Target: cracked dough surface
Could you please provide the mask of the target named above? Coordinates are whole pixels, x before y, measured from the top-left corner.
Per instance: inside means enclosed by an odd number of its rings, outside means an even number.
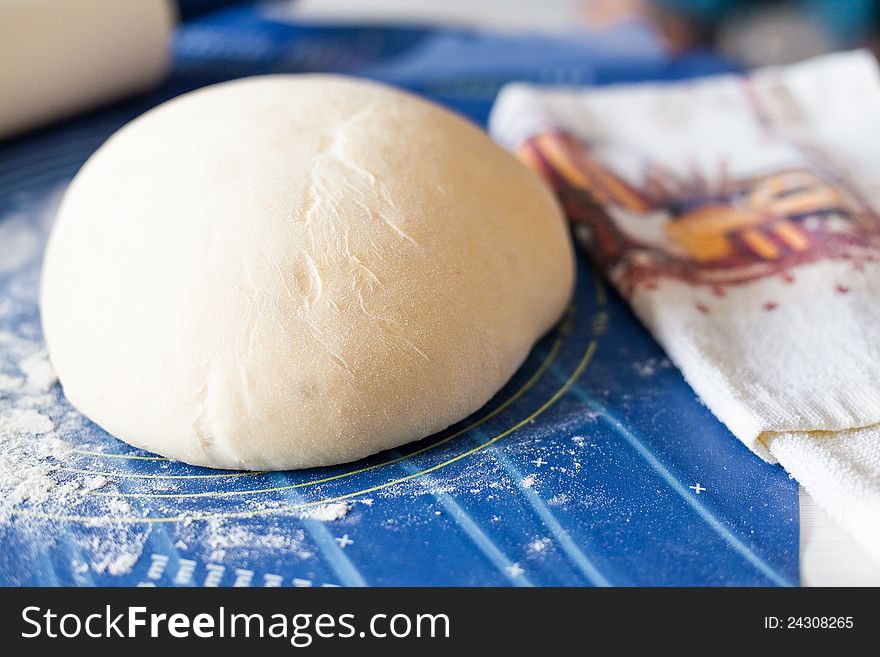
[[[571,295],[574,273],[571,243],[558,205],[541,180],[469,122],[419,98],[375,84],[341,77],[288,75],[251,78],[202,89],[159,106],[118,131],[85,165],[68,188],[51,236],[44,267],[41,303],[45,337],[66,396],[82,413],[129,444],[189,463],[221,468],[292,469],[346,462],[432,434],[476,411],[497,392],[522,363],[535,341],[557,321]]]

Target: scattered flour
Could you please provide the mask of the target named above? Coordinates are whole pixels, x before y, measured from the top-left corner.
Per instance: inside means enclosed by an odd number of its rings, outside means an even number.
[[[529,544],[528,548],[530,552],[535,554],[544,552],[551,544],[551,540],[547,537],[534,540],[534,541]]]
[[[20,387],[24,383],[24,379],[20,377],[12,376],[0,373],[0,392],[10,391]]]
[[[142,555],[143,548],[150,534],[150,526],[144,527],[117,524],[115,525],[103,525],[98,528],[92,528],[94,535],[81,537],[77,541],[89,555],[88,560],[90,570],[97,574],[108,574],[114,576],[119,576],[130,572]]]
[[[300,513],[300,517],[317,520],[325,522],[335,521],[347,515],[352,508],[352,504],[346,501],[339,502],[312,507],[305,509]]]
[[[559,493],[551,497],[548,501],[548,505],[552,507],[565,506],[570,500],[570,496],[566,493]]]
[[[123,498],[112,498],[108,504],[108,509],[110,515],[119,517],[123,516],[127,517],[133,514],[132,505]]]
[[[314,556],[313,552],[304,548],[305,534],[301,528],[279,526],[267,528],[263,526],[254,529],[245,522],[233,520],[213,519],[191,526],[191,531],[197,532],[202,544],[208,548],[209,552],[205,557],[209,560],[215,562],[224,560],[230,552],[234,552],[236,558],[246,557],[252,553],[260,554],[266,551],[292,553],[304,560]]]
[[[31,226],[31,218],[23,214],[18,214],[4,218],[0,225],[0,243],[4,248],[0,250],[0,273],[4,273],[18,268],[27,262],[41,246],[39,234]]]
[[[37,390],[48,390],[54,385],[57,380],[57,376],[45,349],[42,349],[21,360],[18,364],[21,371],[26,377],[28,386]]]
[[[4,297],[0,299],[0,318],[7,316],[12,314],[16,306],[15,302],[8,298]]]
[[[46,434],[54,430],[55,426],[50,418],[37,411],[29,409],[12,408],[0,414],[0,441],[4,436],[8,437],[17,434],[26,434],[35,435]]]
[[[21,460],[14,450],[3,449],[0,453],[0,473],[2,477],[0,505],[0,524],[5,524],[10,518],[13,512],[22,504],[26,502],[39,503],[46,500],[57,486],[52,474],[58,467],[48,464],[39,463],[26,467],[19,467]]]
[[[5,367],[18,367],[20,375],[1,375],[0,387],[5,393],[0,399],[0,536],[4,533],[14,517],[18,534],[33,534],[32,543],[35,549],[44,549],[56,539],[56,533],[47,521],[20,515],[20,511],[31,510],[48,514],[75,515],[89,493],[105,488],[111,483],[108,477],[101,475],[78,476],[64,471],[63,464],[73,450],[72,444],[60,437],[61,427],[74,431],[81,424],[72,424],[59,407],[55,394],[49,392],[56,379],[45,352],[36,341],[4,331],[0,336]],[[81,575],[88,571],[99,574],[120,575],[129,571],[138,560],[149,529],[142,527],[105,526],[99,527],[85,526],[81,532],[63,533],[84,555],[77,558],[74,573]],[[52,416],[58,416],[62,419],[56,422]]]
[[[633,366],[640,377],[650,377],[662,370],[668,369],[672,367],[672,362],[667,358],[663,357],[659,358],[653,357],[641,362],[633,363]]]
[[[49,458],[55,459],[59,461],[70,455],[73,448],[72,444],[55,436],[54,434],[50,434],[35,444],[35,448],[37,456],[44,459]]]
[[[141,551],[136,552],[125,552],[113,555],[108,555],[98,562],[93,562],[91,567],[94,572],[100,574],[106,571],[108,574],[118,576],[130,572],[140,557]]]
[[[110,481],[106,476],[100,475],[93,475],[85,478],[82,483],[82,488],[86,491],[94,491],[102,488],[108,485]]]

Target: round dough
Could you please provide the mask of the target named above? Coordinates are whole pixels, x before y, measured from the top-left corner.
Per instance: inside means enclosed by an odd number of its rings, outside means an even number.
[[[534,342],[556,322],[571,296],[574,274],[572,245],[559,206],[542,180],[467,121],[422,99],[376,84],[340,76],[262,76],[216,85],[169,101],[122,128],[88,161],[68,188],[50,239],[43,272],[42,303],[44,334],[66,396],[80,411],[126,443],[188,463],[220,468],[287,469],[338,464],[430,435],[474,413],[496,393],[523,362]]]

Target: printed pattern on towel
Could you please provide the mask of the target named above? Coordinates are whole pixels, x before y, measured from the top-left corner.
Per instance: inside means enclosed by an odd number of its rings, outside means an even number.
[[[712,286],[720,296],[725,286],[741,284],[770,276],[791,277],[790,268],[824,259],[851,260],[855,268],[880,259],[880,217],[847,184],[822,163],[787,168],[745,178],[732,178],[723,159],[714,172],[702,171],[695,165],[687,178],[657,162],[648,162],[638,183],[630,182],[590,148],[590,144],[565,131],[551,131],[530,137],[517,150],[518,157],[541,173],[555,189],[579,237],[626,297],[636,290],[655,290],[659,277],[673,277],[688,283]],[[847,293],[846,285],[835,283],[837,293]]]

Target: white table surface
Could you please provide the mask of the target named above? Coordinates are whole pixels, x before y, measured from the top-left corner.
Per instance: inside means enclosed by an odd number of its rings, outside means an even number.
[[[801,487],[800,492],[800,522],[801,526],[800,547],[801,581],[803,586],[880,586],[880,565],[822,509],[818,507],[808,493]]]

